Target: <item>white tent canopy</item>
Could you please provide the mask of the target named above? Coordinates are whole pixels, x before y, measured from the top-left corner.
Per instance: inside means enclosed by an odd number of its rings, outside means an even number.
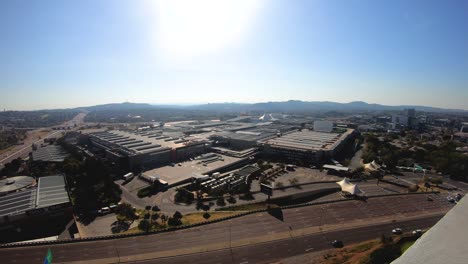
[[[341,190],[344,192],[345,192],[349,193],[353,195],[357,195],[363,193],[356,184],[351,183],[347,177],[344,178],[344,179],[336,183],[341,186]]]
[[[371,162],[364,165],[364,166],[366,170],[375,171],[380,169],[381,167],[380,165],[375,162],[375,160]]]

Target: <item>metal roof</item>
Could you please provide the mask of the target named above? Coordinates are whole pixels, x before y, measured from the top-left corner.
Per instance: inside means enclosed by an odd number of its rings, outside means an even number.
[[[0,180],[0,194],[2,194],[16,191],[32,185],[35,179],[29,176],[14,176],[16,177],[5,178],[7,179]]]
[[[61,146],[57,145],[46,145],[48,146],[41,147],[37,149],[38,150],[32,152],[32,155],[33,161],[52,162],[63,162],[64,160],[68,155],[68,154]]]
[[[36,207],[47,207],[53,205],[65,203],[70,202],[68,194],[66,188],[64,178],[65,177],[57,175],[58,176],[50,176],[39,178],[39,181],[37,195],[37,202]]]
[[[27,190],[2,196],[0,198],[0,216],[9,215],[13,215],[25,212],[26,211],[35,208],[36,198],[36,188]]]

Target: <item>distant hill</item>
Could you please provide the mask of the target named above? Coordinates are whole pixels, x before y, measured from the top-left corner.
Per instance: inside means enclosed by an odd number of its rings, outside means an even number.
[[[150,104],[142,103],[132,103],[127,102],[123,103],[115,103],[99,105],[92,106],[86,107],[82,107],[74,108],[78,110],[93,111],[101,111],[106,110],[104,111],[123,110],[127,110],[142,109],[153,108],[154,106]]]
[[[392,106],[377,104],[371,104],[361,101],[355,101],[347,103],[342,103],[326,101],[310,101],[290,100],[288,101],[276,102],[246,103],[214,103],[194,105],[158,105],[142,103],[115,103],[91,106],[87,107],[81,107],[65,110],[75,110],[91,112],[94,111],[126,111],[142,109],[163,109],[167,110],[171,109],[184,110],[213,111],[222,112],[246,112],[250,111],[269,112],[314,112],[337,111],[386,111],[391,110],[395,111],[402,110],[406,108],[413,108],[417,111],[426,112],[451,113],[459,112],[468,114],[468,110],[454,109],[448,109],[425,106],[407,105]]]
[[[188,108],[200,110],[236,112],[252,111],[275,112],[287,112],[330,111],[373,111],[396,110],[402,110],[406,108],[413,108],[417,111],[430,112],[468,112],[467,110],[453,109],[447,109],[424,106],[403,105],[397,106],[392,106],[376,104],[370,104],[362,101],[358,101],[347,103],[341,103],[325,101],[309,101],[289,100],[291,101],[277,102],[269,102],[249,104],[225,103],[221,103],[197,105],[188,107]]]

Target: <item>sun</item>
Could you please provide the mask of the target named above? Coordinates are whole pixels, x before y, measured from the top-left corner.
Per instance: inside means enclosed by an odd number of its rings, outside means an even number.
[[[170,0],[164,1],[162,0],[155,3],[157,24],[157,29],[156,40],[159,52],[167,59],[174,60],[183,60],[211,53],[215,53],[240,44],[251,27],[253,21],[262,3],[262,0]]]

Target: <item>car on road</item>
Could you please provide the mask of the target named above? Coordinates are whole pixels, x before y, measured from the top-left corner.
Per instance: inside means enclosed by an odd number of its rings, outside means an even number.
[[[412,231],[412,235],[419,235],[417,236],[422,235],[423,231],[421,229],[417,229]]]
[[[336,248],[342,248],[344,245],[342,241],[340,240],[335,240],[331,242],[332,246]]]
[[[398,234],[402,234],[402,229],[400,228],[394,228],[392,231],[392,233],[398,235]]]
[[[454,198],[450,196],[448,196],[447,199],[447,201],[451,203],[455,203],[456,202]]]

